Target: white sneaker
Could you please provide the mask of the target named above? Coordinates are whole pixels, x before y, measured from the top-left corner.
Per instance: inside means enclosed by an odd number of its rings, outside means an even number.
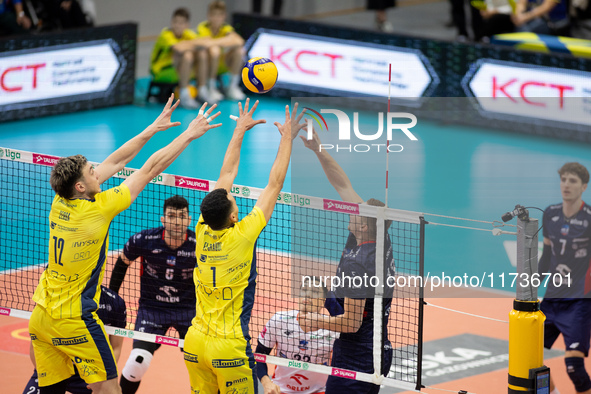
[[[207,101],[210,102],[213,104],[217,103],[222,100],[224,99],[224,95],[216,88],[210,88],[209,91],[209,97],[211,101]]]
[[[193,109],[197,109],[201,107],[201,104],[193,98],[188,94],[181,94],[180,100],[180,104],[183,108],[193,110]]]
[[[231,85],[226,88],[225,92],[228,99],[236,101],[242,101],[246,99],[246,95],[243,92],[239,87],[235,85]]]
[[[199,100],[203,102],[207,102],[209,104],[213,104],[217,103],[225,97],[215,88],[213,89],[204,86],[199,88],[198,97]]]

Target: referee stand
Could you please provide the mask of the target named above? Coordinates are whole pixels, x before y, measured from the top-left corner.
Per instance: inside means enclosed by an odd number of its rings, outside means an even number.
[[[540,279],[538,275],[538,220],[529,217],[529,212],[524,207],[517,205],[514,211],[506,213],[502,219],[506,222],[517,215],[517,261],[516,297],[513,309],[509,315],[509,351],[508,394],[529,393],[549,393],[550,370],[543,365],[543,345],[545,316],[540,310],[540,302],[538,298],[538,286],[534,286],[535,279]]]

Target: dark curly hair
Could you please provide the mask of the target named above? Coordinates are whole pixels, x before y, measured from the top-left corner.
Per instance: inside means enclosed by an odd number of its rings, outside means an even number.
[[[232,203],[228,198],[228,193],[226,189],[218,188],[206,195],[201,204],[201,213],[204,223],[208,225],[213,230],[220,230],[227,226],[230,220],[229,217],[232,210]]]

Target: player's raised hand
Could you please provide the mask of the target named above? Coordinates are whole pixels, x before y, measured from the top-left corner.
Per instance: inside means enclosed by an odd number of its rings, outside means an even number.
[[[244,110],[241,103],[242,102],[238,102],[239,112],[239,117],[235,119],[237,123],[237,129],[246,131],[252,129],[255,125],[266,123],[266,120],[262,119],[258,120],[254,120],[252,117],[259,103],[258,99],[249,111],[249,98],[247,98],[244,105]]]
[[[314,128],[313,127],[313,132],[312,139],[308,140],[308,136],[300,136],[306,148],[310,149],[311,150],[316,153],[320,152],[320,148],[321,142],[318,134]]]
[[[171,118],[172,114],[177,107],[180,103],[180,99],[174,102],[174,92],[169,98],[162,112],[151,125],[155,128],[157,132],[160,131],[167,130],[168,128],[181,125],[181,122],[171,122]]]
[[[303,313],[305,314],[300,313],[298,317],[298,322],[300,326],[304,332],[308,332],[318,330],[318,322],[321,317],[321,315],[317,313]]]
[[[279,386],[274,383],[267,375],[265,380],[265,378],[261,379],[261,383],[263,387],[264,391],[264,394],[281,394],[281,392]]]
[[[208,130],[219,127],[223,124],[220,123],[216,124],[209,124],[222,113],[219,111],[213,115],[211,115],[212,111],[218,106],[215,104],[205,111],[207,107],[208,102],[205,102],[200,109],[198,115],[190,124],[185,133],[190,133],[192,139],[196,139],[200,137],[205,134]]]
[[[282,136],[289,135],[292,140],[296,137],[299,132],[306,124],[304,123],[300,124],[299,122],[305,113],[305,108],[298,117],[297,114],[298,103],[295,103],[293,111],[290,116],[289,106],[286,104],[286,116],[284,125],[277,122],[273,123],[278,129]]]

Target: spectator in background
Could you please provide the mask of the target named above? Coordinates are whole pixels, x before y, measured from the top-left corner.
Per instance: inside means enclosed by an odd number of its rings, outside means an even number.
[[[181,106],[188,109],[197,109],[200,105],[193,97],[190,93],[189,88],[190,79],[194,77],[197,64],[197,57],[195,51],[200,45],[204,45],[210,40],[197,39],[196,33],[189,28],[190,14],[186,8],[178,8],[173,13],[170,27],[164,28],[157,39],[151,55],[150,72],[155,82],[160,82],[173,84],[178,83],[180,91],[180,96]]]
[[[518,31],[525,32],[532,32],[538,34],[570,36],[570,20],[568,12],[566,0],[519,0],[516,6],[516,11],[512,19]]]
[[[216,0],[209,4],[208,9],[207,20],[200,23],[197,27],[197,37],[211,39],[209,46],[198,50],[198,67],[197,76],[199,93],[198,98],[209,103],[216,103],[225,97],[217,88],[217,76],[224,73],[230,72],[230,81],[225,90],[225,96],[232,100],[242,100],[246,97],[239,87],[240,76],[243,65],[243,52],[244,40],[234,30],[232,26],[226,23],[227,12],[225,2]]]
[[[457,41],[462,42],[469,41],[470,37],[467,28],[465,8],[465,0],[451,0],[451,5],[452,19],[458,31]],[[479,10],[470,3],[469,5],[471,17],[471,25],[473,33],[473,39],[478,40],[482,35],[481,31],[482,25],[482,18]]]
[[[273,16],[280,16],[283,3],[283,1],[281,0],[273,0],[272,13]],[[262,12],[262,0],[252,0],[252,13],[259,14],[263,13]]]
[[[4,36],[22,34],[27,34],[31,26],[31,21],[25,14],[23,7],[22,0],[8,0],[2,1],[0,0],[0,36]]]
[[[485,4],[485,8],[480,10],[482,18],[481,40],[487,42],[488,42],[490,37],[497,34],[511,33],[515,31],[515,26],[512,20],[512,16],[513,10],[511,4],[506,0],[486,0]]]
[[[394,31],[392,23],[387,20],[387,9],[392,8],[396,6],[396,0],[367,0],[367,10],[376,10],[375,16],[376,24],[379,31],[390,33]]]
[[[47,10],[50,18],[57,22],[59,27],[63,29],[86,27],[92,26],[92,23],[88,23],[86,16],[77,0],[51,0],[47,2]]]

